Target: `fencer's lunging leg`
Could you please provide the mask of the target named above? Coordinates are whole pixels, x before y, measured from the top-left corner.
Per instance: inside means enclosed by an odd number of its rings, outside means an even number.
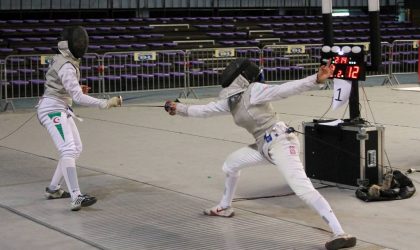
[[[256,149],[249,147],[243,147],[229,155],[223,165],[223,170],[226,174],[225,185],[223,196],[219,204],[219,206],[223,208],[230,207],[235,193],[239,178],[241,169],[263,163],[268,163],[263,157]]]
[[[317,212],[326,222],[332,231],[334,235],[339,235],[344,233],[344,232],[338,220],[332,210],[329,204],[319,192],[314,188],[312,183],[305,173],[302,163],[299,156],[300,143],[295,135],[287,135],[283,140],[279,140],[272,144],[269,151],[273,161],[284,176],[287,182],[296,195]]]

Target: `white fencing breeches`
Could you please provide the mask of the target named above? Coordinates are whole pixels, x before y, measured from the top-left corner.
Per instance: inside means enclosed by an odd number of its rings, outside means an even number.
[[[38,113],[38,117],[41,123],[47,130],[60,154],[60,159],[50,185],[50,189],[58,189],[63,176],[69,191],[73,199],[79,195],[80,195],[80,191],[77,177],[75,160],[79,157],[82,150],[82,145],[79,133],[75,123],[72,117],[67,115],[65,112],[61,112],[43,113],[42,111]]]
[[[231,206],[232,201],[240,174],[240,170],[251,166],[272,163],[276,166],[283,175],[289,186],[294,191],[296,195],[312,208],[316,210],[321,217],[326,221],[335,235],[344,233],[341,226],[326,200],[322,196],[314,187],[312,183],[306,174],[299,156],[300,144],[296,134],[289,134],[277,131],[273,135],[272,140],[266,145],[267,149],[266,157],[255,148],[249,147],[245,147],[238,150],[229,155],[223,166],[223,170],[226,174],[225,189],[224,194],[219,205],[223,207]],[[270,161],[265,158],[269,157]]]

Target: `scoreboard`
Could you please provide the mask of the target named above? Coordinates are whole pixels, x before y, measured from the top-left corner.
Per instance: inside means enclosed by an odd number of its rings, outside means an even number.
[[[347,45],[343,46],[323,46],[321,56],[322,60],[321,64],[325,65],[331,60],[331,66],[333,69],[333,73],[329,78],[336,78],[346,80],[360,80],[364,81],[366,78],[366,72],[365,57],[363,49],[361,46],[356,46]]]

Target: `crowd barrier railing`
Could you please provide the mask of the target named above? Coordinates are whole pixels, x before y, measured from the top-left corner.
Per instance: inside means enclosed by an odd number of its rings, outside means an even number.
[[[105,53],[102,57],[101,73],[100,77],[102,80],[101,91],[105,94],[120,92],[149,91],[167,89],[186,89],[186,61],[185,52],[181,50],[163,50],[161,51],[149,51],[111,52]]]
[[[262,50],[262,67],[264,71],[265,82],[279,82],[300,79],[315,73],[320,65],[321,57],[321,49],[322,45],[318,44],[295,44],[291,45],[267,45]]]
[[[181,95],[195,94],[193,88],[219,86],[221,71],[233,60],[238,57],[245,57],[256,63],[264,71],[265,82],[281,82],[299,79],[315,73],[318,69],[321,57],[321,44],[294,44],[292,45],[267,45],[261,49],[257,47],[211,48],[182,50],[142,51],[108,52],[102,55],[87,53],[82,60],[80,68],[81,76],[81,84],[87,85],[91,88],[90,93],[105,95],[116,93],[170,89],[182,89]],[[6,57],[4,61],[0,61],[0,79],[1,83],[0,94],[1,99],[4,103],[13,105],[12,100],[37,97],[43,94],[45,78],[49,62],[53,55],[31,55],[11,55]],[[397,40],[392,43],[382,43],[381,47],[383,67],[374,72],[368,71],[368,77],[379,76],[384,76],[390,84],[399,83],[395,75],[404,74],[410,74],[418,72],[418,40]],[[368,52],[370,43],[360,43]],[[367,54],[367,62],[370,63],[370,58]]]
[[[419,60],[419,40],[395,40],[392,44],[392,50],[390,51],[391,61],[392,61],[391,65],[392,79],[396,84],[400,84],[397,76],[400,75],[414,74],[418,74]]]

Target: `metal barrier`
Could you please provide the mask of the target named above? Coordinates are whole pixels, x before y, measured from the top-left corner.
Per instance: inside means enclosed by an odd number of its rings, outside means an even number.
[[[295,45],[269,45],[264,47],[262,51],[262,67],[264,71],[264,75],[266,82],[279,82],[299,79],[310,75],[316,73],[319,67],[321,58],[321,49],[322,45],[318,44],[297,44]]]
[[[5,84],[4,91],[4,95],[6,102],[10,102],[14,99],[32,98],[42,96],[44,91],[45,75],[48,70],[48,65],[54,54],[46,54],[44,55],[13,55],[6,57],[4,68]],[[84,78],[80,79],[82,83],[86,81],[86,78],[91,77],[98,74],[97,69],[99,65],[99,56],[96,54],[86,54],[81,63],[80,68],[81,74]],[[90,85],[93,90],[95,90],[95,86]],[[99,91],[94,91],[95,93],[99,93]]]
[[[183,89],[183,95],[195,94],[192,88],[201,87],[219,86],[221,72],[230,62],[238,57],[248,58],[263,69],[266,82],[279,82],[299,79],[315,73],[319,66],[321,55],[321,44],[300,44],[298,45],[269,45],[261,49],[256,47],[220,48],[193,49],[184,51],[180,50],[111,52],[101,55],[90,53],[85,55],[80,65],[81,77],[81,84],[88,85],[93,93],[106,95],[110,93],[159,90],[164,89]],[[15,99],[39,97],[43,94],[45,78],[49,61],[53,55],[12,55],[5,58],[3,65],[0,64],[0,79],[1,83],[0,94],[1,100],[6,101],[6,108]],[[396,40],[393,44],[382,43],[382,63],[384,67],[375,72],[368,72],[368,76],[385,76],[387,81],[392,84],[391,77],[399,84],[394,74],[409,74],[416,73],[418,69],[418,40]],[[369,51],[369,43],[352,43],[361,44]],[[366,56],[369,65],[370,57]]]
[[[395,40],[392,44],[392,49],[390,54],[392,63],[391,64],[392,79],[398,84],[400,84],[396,76],[397,75],[418,73],[418,48],[419,44],[418,40]]]
[[[117,52],[113,52],[105,53],[102,58],[102,68],[101,79],[103,79],[102,93],[141,91],[146,91],[164,89],[186,88],[186,78],[185,71],[186,65],[185,52],[180,50],[163,50],[165,51]]]

